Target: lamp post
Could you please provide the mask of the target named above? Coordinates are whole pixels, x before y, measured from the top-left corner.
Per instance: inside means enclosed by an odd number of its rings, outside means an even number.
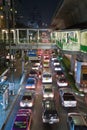
[[[4,21],[2,21],[4,17],[3,15],[0,15],[0,28],[2,28],[2,22]]]

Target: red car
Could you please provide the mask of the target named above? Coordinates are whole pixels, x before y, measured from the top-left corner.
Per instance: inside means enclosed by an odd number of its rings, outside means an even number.
[[[31,122],[32,118],[32,114],[30,110],[28,109],[20,109],[17,114],[13,123],[12,128],[11,130],[30,130]]]

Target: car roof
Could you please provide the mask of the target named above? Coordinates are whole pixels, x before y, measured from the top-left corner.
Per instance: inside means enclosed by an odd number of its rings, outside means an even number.
[[[62,91],[64,93],[72,93],[73,95],[73,93],[72,89],[68,87],[69,88],[67,88],[63,87],[65,88],[60,88],[59,91]]]
[[[35,70],[31,69],[30,72],[31,73],[37,73]]]
[[[20,109],[19,108],[18,113],[25,113],[30,114],[31,113],[31,109]]]
[[[46,84],[44,85],[43,86],[44,89],[52,88],[52,85],[50,84]]]
[[[46,99],[48,100],[43,100],[44,105],[47,104],[54,104],[55,106],[55,101],[51,99]]]
[[[31,80],[35,80],[35,78],[31,77],[30,76],[27,80],[27,81]]]
[[[43,75],[53,75],[49,72],[44,72]]]
[[[65,94],[64,92],[64,96],[75,96],[71,93],[66,92]]]
[[[27,95],[32,96],[33,94],[33,92],[29,91],[25,91],[24,93],[25,97]]]

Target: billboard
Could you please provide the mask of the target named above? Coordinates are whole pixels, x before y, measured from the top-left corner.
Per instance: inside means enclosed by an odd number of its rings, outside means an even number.
[[[33,49],[34,50],[29,50],[28,54],[29,58],[29,60],[38,60],[37,50]]]

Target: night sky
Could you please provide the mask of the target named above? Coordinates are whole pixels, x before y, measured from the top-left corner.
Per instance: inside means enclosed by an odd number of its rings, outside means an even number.
[[[55,12],[55,11],[60,0],[17,0],[18,5],[17,3],[18,8],[17,6],[17,8],[19,15],[23,16],[25,19],[26,17],[26,22],[27,20],[27,19],[31,19],[34,14],[34,13],[36,10],[39,16],[40,18],[41,16],[42,23],[44,23],[48,25],[49,25],[52,17]]]

